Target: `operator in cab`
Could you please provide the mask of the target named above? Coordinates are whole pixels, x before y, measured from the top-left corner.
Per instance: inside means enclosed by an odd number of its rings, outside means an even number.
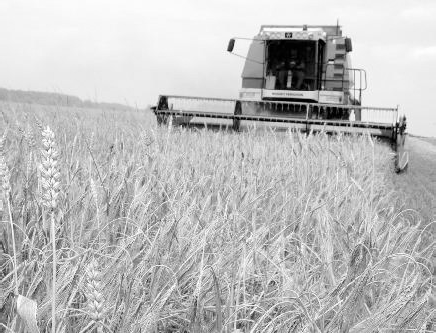
[[[301,90],[305,77],[305,72],[306,66],[304,60],[300,58],[297,60],[291,60],[290,63],[290,67],[293,73],[293,77],[295,78],[295,84],[294,88],[297,90]]]

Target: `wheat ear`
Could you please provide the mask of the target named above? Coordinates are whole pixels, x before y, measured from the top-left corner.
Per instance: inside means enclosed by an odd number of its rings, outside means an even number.
[[[59,183],[60,175],[58,164],[58,154],[55,143],[53,131],[48,127],[42,131],[42,141],[43,145],[42,154],[43,158],[40,165],[42,194],[42,203],[50,217],[51,226],[50,230],[52,247],[52,254],[53,256],[52,267],[52,332],[56,332],[56,284],[56,238],[55,213],[57,206],[57,200],[59,193],[60,181]]]
[[[89,315],[92,320],[98,323],[101,323],[103,319],[103,307],[104,297],[102,293],[101,272],[100,274],[98,262],[94,257],[86,268],[86,275],[87,279],[85,288],[87,293],[87,307],[89,311]]]

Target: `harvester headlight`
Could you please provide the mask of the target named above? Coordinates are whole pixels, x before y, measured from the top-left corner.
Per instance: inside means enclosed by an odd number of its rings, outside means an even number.
[[[312,40],[314,36],[313,35],[311,32],[308,36],[308,38]]]
[[[308,36],[307,32],[303,32],[302,37],[306,39],[308,38]]]
[[[302,36],[300,32],[297,32],[296,34],[296,38],[301,38]]]

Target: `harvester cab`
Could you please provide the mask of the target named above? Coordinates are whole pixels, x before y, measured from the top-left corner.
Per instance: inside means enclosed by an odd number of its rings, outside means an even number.
[[[407,154],[403,152],[405,136],[406,121],[404,117],[399,117],[398,108],[386,108],[362,106],[362,92],[367,89],[366,70],[351,67],[352,40],[342,34],[342,28],[338,25],[326,26],[296,25],[262,25],[258,34],[251,41],[242,72],[242,86],[237,99],[230,99],[163,95],[159,96],[158,104],[153,109],[159,123],[167,123],[169,119],[175,124],[187,125],[192,124],[229,123],[238,131],[242,123],[265,122],[285,125],[291,128],[307,132],[314,131],[357,133],[365,133],[389,139],[396,153],[396,171],[404,169],[407,164]],[[231,38],[227,47],[228,52],[233,53],[237,38]]]
[[[366,87],[366,80],[364,85],[354,86],[356,76],[363,81],[366,77],[364,70],[352,68],[349,54],[352,50],[351,38],[342,37],[342,30],[337,26],[262,26],[258,35],[254,37],[249,49],[242,75],[242,88],[240,92],[240,99],[257,100],[281,100],[336,104],[352,104],[361,99],[361,93]]]

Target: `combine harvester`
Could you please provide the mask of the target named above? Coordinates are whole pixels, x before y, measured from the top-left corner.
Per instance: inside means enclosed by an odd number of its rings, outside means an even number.
[[[400,173],[408,164],[408,155],[404,151],[406,120],[405,116],[399,117],[398,108],[385,108],[361,106],[362,93],[367,87],[366,73],[363,69],[352,68],[350,56],[352,49],[351,39],[343,36],[340,25],[324,26],[262,25],[258,34],[252,40],[242,73],[242,88],[239,94],[239,99],[228,99],[165,95],[160,96],[156,107],[152,108],[157,118],[158,124],[166,124],[171,119],[172,124],[185,125],[225,120],[232,125],[234,130],[238,131],[242,123],[260,122],[281,125],[306,132],[317,131],[353,133],[367,133],[388,140],[396,153],[395,162],[396,171]],[[229,40],[227,51],[233,53],[236,37]]]

